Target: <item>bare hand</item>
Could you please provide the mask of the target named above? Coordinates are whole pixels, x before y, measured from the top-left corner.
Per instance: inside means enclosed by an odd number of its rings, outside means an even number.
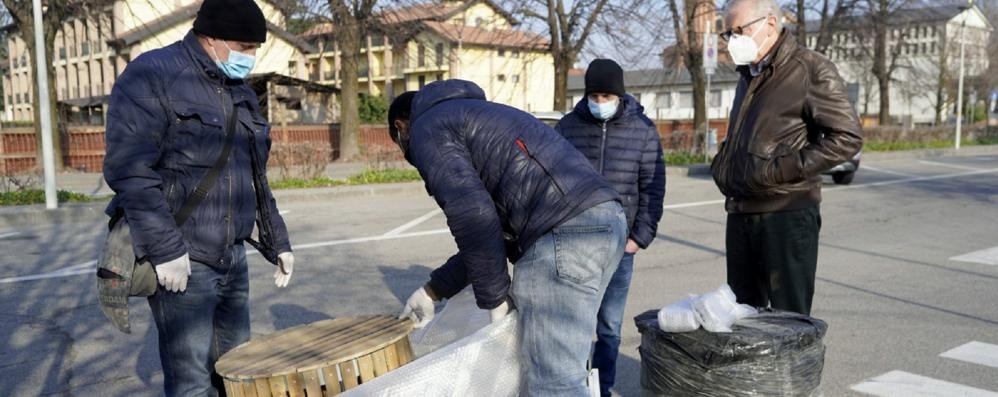
[[[625,253],[630,254],[635,254],[640,248],[638,244],[633,240],[632,239],[628,239],[625,249]]]

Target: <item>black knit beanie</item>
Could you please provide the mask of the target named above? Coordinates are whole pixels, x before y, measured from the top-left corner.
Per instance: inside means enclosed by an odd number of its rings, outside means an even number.
[[[194,32],[200,35],[223,40],[256,43],[261,43],[265,42],[267,30],[267,22],[259,6],[252,0],[204,0],[198,12],[193,25]]]
[[[585,95],[595,92],[613,94],[619,96],[625,95],[625,89],[622,69],[615,61],[608,59],[595,59],[589,65],[585,75]]]

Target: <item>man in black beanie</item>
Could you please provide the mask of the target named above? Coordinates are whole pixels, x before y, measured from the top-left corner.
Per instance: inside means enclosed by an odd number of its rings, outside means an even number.
[[[270,146],[269,125],[259,112],[257,95],[243,80],[253,68],[256,51],[266,39],[267,21],[254,0],[204,0],[192,28],[182,41],[142,54],[128,65],[112,89],[107,117],[104,177],[116,194],[106,211],[117,222],[128,222],[136,257],[154,264],[160,288],[149,300],[158,335],[166,396],[206,396],[225,395],[221,380],[215,373],[214,364],[221,355],[249,339],[248,272],[244,241],[249,241],[254,228],[259,226],[259,251],[277,266],[274,276],[277,288],[286,286],[292,274],[294,261],[286,227],[267,184],[265,169]]]
[[[665,186],[664,163],[659,135],[654,125],[643,113],[643,108],[635,98],[625,93],[623,71],[617,63],[608,59],[595,59],[588,67],[585,77],[585,97],[579,101],[574,110],[558,123],[555,129],[586,156],[592,165],[621,195],[628,221],[628,239],[624,254],[604,294],[598,314],[597,341],[593,350],[592,365],[599,370],[601,396],[608,397],[614,383],[616,362],[620,341],[621,326],[633,268],[634,256],[640,249],[647,248],[655,239],[658,223],[662,215]]]

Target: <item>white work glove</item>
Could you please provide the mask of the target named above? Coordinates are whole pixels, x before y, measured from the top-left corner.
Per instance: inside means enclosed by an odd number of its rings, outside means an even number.
[[[505,301],[495,308],[490,310],[491,323],[494,323],[502,319],[509,314],[515,311],[515,307],[508,297]]]
[[[419,287],[408,299],[403,308],[399,319],[409,318],[413,320],[415,328],[422,328],[428,324],[433,318],[435,309],[433,300],[426,292],[424,287]]]
[[[186,290],[188,279],[191,273],[191,267],[188,253],[176,259],[154,266],[159,284],[171,292],[182,292]]]
[[[275,284],[278,288],[282,288],[288,285],[290,279],[293,271],[294,261],[294,255],[290,252],[284,252],[279,254],[278,259],[278,264],[277,269],[274,274]]]

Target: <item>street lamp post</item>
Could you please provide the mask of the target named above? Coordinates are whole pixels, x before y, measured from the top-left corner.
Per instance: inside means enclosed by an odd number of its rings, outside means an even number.
[[[965,45],[966,11],[970,9],[973,5],[973,0],[968,0],[968,5],[963,8],[963,16],[960,31],[960,58],[958,90],[957,101],[957,114],[955,136],[955,149],[959,150],[961,145],[962,126],[963,106],[963,99],[965,67]]]
[[[35,57],[37,69],[35,74],[38,88],[39,119],[41,136],[46,205],[46,209],[54,209],[58,206],[55,184],[55,173],[52,129],[50,113],[49,92],[47,74],[45,47],[42,19],[42,9],[41,0],[33,0],[33,18],[35,49]]]

